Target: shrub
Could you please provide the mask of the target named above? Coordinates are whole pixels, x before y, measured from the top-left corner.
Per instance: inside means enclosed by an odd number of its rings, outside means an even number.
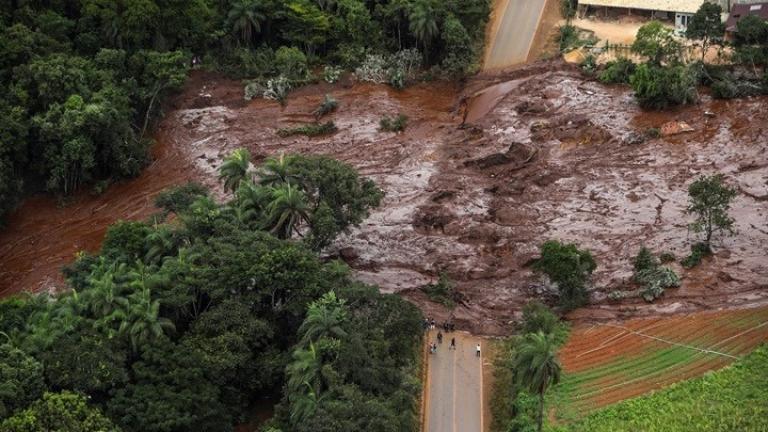
[[[670,252],[664,252],[659,255],[659,259],[662,264],[673,262],[677,259],[676,258],[674,254]]]
[[[551,336],[557,345],[561,345],[567,339],[568,331],[567,325],[560,320],[547,306],[537,301],[532,301],[523,306],[523,319],[520,327],[520,331],[525,334],[542,332],[546,335]]]
[[[456,296],[454,283],[453,283],[445,272],[441,272],[437,283],[433,284],[428,284],[421,287],[419,289],[426,294],[431,301],[441,304],[452,309],[455,305],[455,296]]]
[[[691,246],[691,253],[685,258],[681,261],[681,265],[686,268],[692,268],[700,264],[703,258],[712,254],[711,249],[707,244],[703,243],[697,243]]]
[[[574,26],[570,24],[567,24],[559,27],[559,46],[560,52],[565,52],[571,49],[579,46],[579,38],[578,29]]]
[[[589,53],[585,58],[580,67],[583,73],[589,76],[594,75],[597,70],[597,60],[595,56]]]
[[[244,99],[249,101],[255,98],[262,97],[266,91],[266,87],[259,83],[254,81],[247,83],[244,88]]]
[[[326,82],[332,84],[337,82],[340,78],[342,73],[342,69],[338,67],[327,65],[329,66],[325,66],[323,73],[323,77]]]
[[[680,280],[678,276],[672,269],[665,267],[655,267],[642,270],[636,274],[636,280],[646,286],[641,292],[641,297],[649,303],[663,295],[665,288],[676,287],[680,286]]]
[[[646,131],[646,136],[649,138],[653,139],[657,139],[661,137],[661,131],[659,128],[655,128],[651,127],[653,128],[648,128]]]
[[[676,105],[692,103],[697,100],[693,77],[685,66],[679,65],[665,67],[655,66],[648,64],[640,64],[630,79],[630,83],[635,93],[635,96],[642,108],[663,109]]]
[[[695,215],[696,219],[689,226],[692,231],[703,234],[703,242],[709,250],[712,238],[716,233],[734,234],[733,224],[735,220],[728,214],[732,200],[737,196],[737,190],[724,184],[722,175],[716,175],[700,177],[689,186],[689,204],[685,213]]]
[[[319,120],[321,118],[325,115],[330,113],[336,110],[338,106],[337,100],[330,95],[326,94],[323,101],[313,112],[314,117]]]
[[[560,305],[567,310],[573,309],[587,303],[588,295],[585,284],[596,267],[594,259],[589,251],[578,249],[575,244],[564,244],[557,241],[547,241],[541,247],[541,258],[534,263],[534,269],[547,275],[551,281],[557,285],[560,295]]]
[[[286,98],[292,87],[290,80],[285,75],[281,75],[267,81],[266,88],[263,93],[263,97],[267,99],[278,100],[281,104],[285,102]]]
[[[719,99],[730,99],[758,95],[763,94],[765,90],[762,83],[742,80],[737,81],[730,77],[724,77],[714,81],[711,86],[712,94],[713,97]]]
[[[382,55],[368,55],[361,65],[355,70],[359,80],[381,84],[388,82],[387,63],[385,59]]]
[[[642,247],[637,255],[633,261],[634,272],[637,275],[640,271],[656,268],[659,264],[658,260],[656,259],[648,248]]]
[[[380,131],[389,132],[401,132],[405,130],[407,126],[408,121],[408,117],[400,112],[396,117],[390,117],[385,115],[379,122],[379,127]]]
[[[307,59],[304,53],[296,47],[287,47],[283,46],[278,49],[275,54],[275,64],[278,74],[282,75],[293,81],[301,81],[306,79],[309,71]]]
[[[634,73],[636,66],[631,60],[624,58],[619,58],[619,59],[608,62],[604,70],[599,74],[598,78],[601,82],[609,84],[628,84],[630,80],[630,76]]]
[[[311,137],[330,134],[336,132],[338,129],[333,121],[325,123],[313,123],[291,128],[284,128],[278,129],[277,134],[281,137],[286,137],[296,135],[303,135]]]

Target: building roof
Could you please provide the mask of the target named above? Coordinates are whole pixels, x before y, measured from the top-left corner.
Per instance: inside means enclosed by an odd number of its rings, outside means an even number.
[[[734,4],[730,14],[726,22],[726,31],[731,32],[736,32],[738,21],[749,15],[756,15],[768,21],[768,3],[759,3],[757,4]]]
[[[601,6],[661,11],[671,12],[694,13],[699,9],[705,0],[580,0],[579,5]]]

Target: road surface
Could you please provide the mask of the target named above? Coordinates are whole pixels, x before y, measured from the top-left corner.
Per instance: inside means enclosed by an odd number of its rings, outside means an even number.
[[[437,353],[428,355],[428,363],[425,423],[424,432],[482,432],[484,428],[483,385],[483,362],[487,359],[483,356],[476,358],[476,345],[481,342],[481,349],[485,352],[485,342],[464,332],[444,333],[443,343],[438,345]],[[452,336],[456,338],[457,350],[449,350]],[[429,333],[428,342],[436,342],[436,330]]]
[[[532,42],[536,34],[539,22],[547,0],[503,0],[496,3],[497,8],[494,12],[498,16],[492,26],[492,31],[496,33],[491,36],[490,45],[487,52],[484,64],[484,70],[500,68],[526,62]]]

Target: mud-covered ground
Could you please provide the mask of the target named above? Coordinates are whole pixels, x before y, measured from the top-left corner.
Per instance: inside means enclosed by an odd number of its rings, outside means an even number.
[[[80,196],[73,207],[58,209],[43,197],[27,201],[0,236],[0,293],[57,286],[57,269],[79,249],[96,250],[106,225],[115,219],[139,219],[153,212],[152,197],[165,186],[194,178],[215,186],[215,171],[224,156],[237,147],[248,147],[258,160],[284,151],[322,153],[348,162],[377,181],[387,194],[382,206],[361,226],[339,240],[329,253],[350,263],[359,278],[414,301],[437,320],[452,316],[461,327],[485,334],[503,334],[527,300],[550,291],[528,267],[540,243],[552,238],[575,242],[592,250],[600,264],[594,278],[593,306],[576,311],[571,317],[578,320],[622,318],[768,303],[768,155],[768,98],[720,102],[703,95],[701,104],[666,113],[642,113],[636,106],[629,90],[586,81],[578,73],[560,62],[540,63],[500,76],[474,78],[463,91],[450,83],[422,83],[400,93],[387,87],[349,82],[309,86],[292,93],[286,107],[270,101],[243,102],[240,83],[196,72],[159,127],[156,161],[139,179],[115,186],[101,197]],[[630,259],[642,245],[683,256],[694,237],[687,231],[687,186],[697,175],[721,171],[741,192],[733,207],[739,233],[717,245],[717,255],[694,271],[682,271],[683,287],[669,290],[665,298],[652,305],[630,299],[616,304],[606,299],[609,291],[632,289]],[[328,92],[340,101],[339,111],[331,116],[340,132],[324,138],[278,138],[275,129],[313,120],[310,113]],[[416,287],[435,281],[442,270],[451,277],[461,298],[453,312],[431,302]],[[637,143],[636,135],[672,120],[685,120],[695,131]],[[400,112],[411,117],[407,132],[400,134],[378,132],[379,118]],[[459,102],[488,86],[484,94]],[[459,127],[465,113],[468,125]]]

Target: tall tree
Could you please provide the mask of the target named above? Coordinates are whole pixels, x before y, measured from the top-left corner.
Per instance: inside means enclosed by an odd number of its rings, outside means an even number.
[[[527,389],[539,397],[537,423],[537,430],[541,432],[543,428],[544,398],[548,389],[559,382],[561,373],[561,367],[556,355],[556,345],[552,339],[541,332],[526,334],[516,354],[514,361],[515,380],[518,385]]]
[[[703,62],[710,46],[714,44],[721,44],[725,33],[725,25],[721,20],[722,8],[719,4],[711,2],[704,2],[693,16],[686,30],[686,38],[701,41],[702,56],[701,61]]]
[[[261,23],[266,19],[261,10],[260,0],[236,0],[232,5],[227,17],[227,24],[231,31],[237,36],[239,41],[250,47],[253,42],[254,34],[261,32]]]
[[[306,195],[297,187],[290,184],[285,184],[277,188],[272,189],[272,197],[267,209],[267,228],[280,239],[288,239],[295,233],[299,233],[299,226],[308,222],[310,218]]]
[[[250,163],[251,155],[249,151],[241,148],[234,151],[230,156],[226,157],[219,169],[219,178],[224,180],[224,189],[232,192],[236,191],[242,181],[246,180],[248,176],[248,171],[250,167]]]
[[[689,226],[695,233],[704,233],[704,244],[709,250],[713,235],[718,232],[734,233],[733,225],[735,221],[728,213],[731,203],[737,194],[736,190],[724,184],[722,173],[710,176],[703,176],[692,183],[689,188],[689,205],[686,209],[686,213],[695,215],[696,219]]]
[[[434,6],[431,0],[416,0],[413,4],[409,12],[409,28],[412,35],[421,43],[424,48],[424,55],[428,58],[429,44],[439,33],[438,23]]]

